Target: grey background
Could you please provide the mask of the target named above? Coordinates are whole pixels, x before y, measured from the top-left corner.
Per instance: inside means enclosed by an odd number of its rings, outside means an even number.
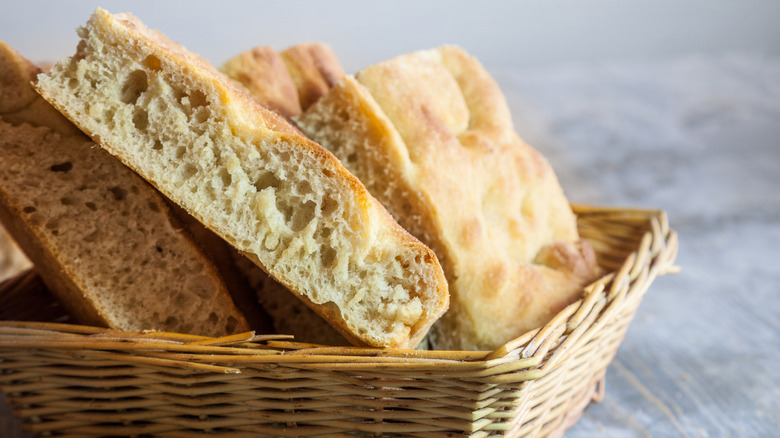
[[[661,278],[651,287],[607,376],[606,398],[599,405],[592,405],[566,437],[763,437],[780,435],[780,261],[780,1],[672,1],[565,1],[537,2],[444,2],[400,1],[379,3],[338,1],[322,2],[104,2],[110,12],[131,11],[147,23],[217,64],[254,45],[268,44],[280,49],[305,40],[329,42],[349,73],[394,55],[447,43],[460,44],[481,60],[505,91],[519,134],[545,154],[552,163],[571,202],[600,205],[649,207],[667,209],[673,227],[680,233],[679,275]],[[75,51],[75,27],[84,22],[97,3],[93,1],[1,3],[0,8],[0,38],[34,61],[51,61]],[[6,412],[0,415],[0,436],[22,436]]]
[[[402,0],[389,2],[348,1],[196,1],[51,1],[27,0],[23,2],[5,1],[0,6],[0,38],[34,61],[52,60],[72,53],[77,40],[74,31],[99,4],[111,12],[132,12],[149,25],[217,64],[254,45],[271,45],[280,49],[302,41],[324,41],[330,44],[341,58],[347,71],[353,71],[394,55],[447,43],[459,44],[478,57],[489,69],[505,67],[519,68],[663,58],[694,53],[707,54],[741,52],[777,54],[780,50],[780,2],[772,0],[615,0],[487,1],[483,2]]]

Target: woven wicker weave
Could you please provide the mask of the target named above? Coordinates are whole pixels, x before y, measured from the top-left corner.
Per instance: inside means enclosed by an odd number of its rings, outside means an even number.
[[[219,338],[163,333],[130,333],[66,324],[34,322],[0,322],[0,386],[29,431],[59,436],[154,435],[176,437],[201,436],[204,431],[227,436],[303,436],[360,433],[368,435],[447,436],[561,436],[577,419],[587,404],[603,395],[603,377],[647,288],[657,276],[674,271],[677,241],[662,211],[610,209],[575,206],[582,236],[594,245],[601,265],[611,272],[585,289],[584,298],[565,309],[542,329],[534,330],[491,352],[389,350],[315,346],[292,342],[288,337],[245,334]]]

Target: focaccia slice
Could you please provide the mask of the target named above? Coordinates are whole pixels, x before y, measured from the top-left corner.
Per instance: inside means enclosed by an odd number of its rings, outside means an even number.
[[[354,344],[413,348],[448,306],[447,284],[433,252],[401,228],[365,188],[331,153],[303,136],[283,119],[259,105],[209,64],[126,14],[112,15],[98,8],[79,33],[81,40],[75,55],[56,64],[49,74],[39,76],[38,91],[99,144],[157,187],[160,191],[264,269],[326,319]]]
[[[550,165],[539,153],[521,140],[513,129],[510,113],[501,91],[479,62],[457,47],[449,46],[403,55],[372,66],[344,79],[294,121],[304,133],[333,152],[355,174],[405,228],[435,250],[449,281],[452,302],[449,312],[433,327],[431,341],[437,349],[492,349],[532,329],[540,327],[561,309],[581,296],[584,285],[599,273],[592,250],[586,242],[579,242],[575,217]]]

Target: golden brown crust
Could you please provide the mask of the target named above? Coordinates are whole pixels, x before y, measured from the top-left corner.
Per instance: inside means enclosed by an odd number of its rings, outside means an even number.
[[[226,75],[242,84],[247,90],[261,105],[286,117],[291,117],[301,113],[301,107],[296,86],[282,59],[271,46],[259,46],[235,56],[222,65],[221,69]]]
[[[307,43],[296,45],[284,50],[280,54],[298,90],[301,108],[305,110],[315,102],[331,88],[345,75],[340,63],[330,47],[322,43]]]
[[[477,61],[457,47],[449,46],[405,55],[371,66],[345,79],[295,121],[303,131],[333,151],[391,211],[398,221],[435,250],[447,274],[452,294],[452,307],[433,329],[435,347],[455,349],[491,349],[537,326],[580,295],[584,283],[594,277],[595,264],[587,245],[579,246],[575,218],[548,163],[542,156],[519,139],[513,129],[508,108],[497,85]]]

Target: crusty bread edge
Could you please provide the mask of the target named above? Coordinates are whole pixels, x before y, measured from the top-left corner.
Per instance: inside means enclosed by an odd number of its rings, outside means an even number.
[[[274,136],[282,143],[292,143],[297,150],[314,155],[320,162],[339,177],[340,185],[352,192],[359,204],[380,223],[371,226],[383,225],[392,231],[397,244],[420,251],[426,260],[426,266],[435,271],[439,312],[427,315],[425,320],[412,327],[409,339],[394,339],[385,344],[373,346],[396,347],[415,346],[425,335],[430,327],[449,307],[449,293],[443,272],[433,251],[403,229],[367,190],[356,176],[347,171],[334,155],[321,146],[301,135],[297,129],[282,117],[263,107],[244,91],[223,79],[224,75],[206,65],[203,59],[191,59],[181,54],[187,62],[169,53],[177,54],[175,48],[162,49],[155,45],[147,45],[151,52],[170,63],[186,67],[189,73],[198,77],[197,82],[207,83],[214,89],[210,91],[220,97],[227,110],[238,123],[231,123],[235,135],[245,139],[254,137],[259,133]],[[35,90],[51,104],[99,145],[105,148],[104,143],[100,137],[75,119],[66,108],[60,105],[40,87],[38,83],[33,83]],[[334,319],[335,315],[327,311],[324,305],[303,302],[327,319],[341,332],[349,330],[340,314]],[[110,151],[114,156],[146,180],[161,193],[178,204],[177,197],[147,178],[141,171],[133,166],[130,159]],[[114,32],[118,26],[124,34],[139,31],[115,23],[119,20],[103,9],[99,8],[94,12],[99,18],[110,21]],[[190,214],[220,236],[220,229],[195,212],[181,206]],[[302,293],[281,279],[277,279],[301,298]],[[255,257],[249,258],[268,273],[269,269]],[[356,334],[350,333],[347,338],[354,338]]]

